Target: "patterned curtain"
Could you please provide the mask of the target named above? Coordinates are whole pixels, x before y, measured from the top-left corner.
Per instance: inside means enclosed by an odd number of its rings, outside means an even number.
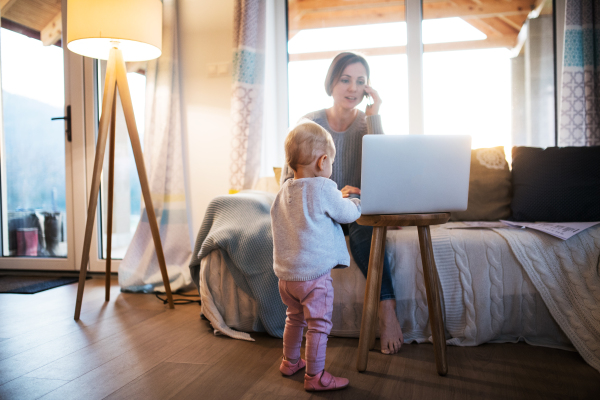
[[[564,62],[562,90],[561,121],[559,132],[559,146],[593,146],[600,145],[600,3],[596,0],[567,0],[566,14]]]
[[[231,174],[230,183],[230,193],[252,188],[258,179],[260,166],[263,111],[265,48],[265,13],[266,7],[265,0],[236,0],[234,12],[234,40],[232,109],[233,131]]]
[[[153,203],[159,222],[160,235],[165,257],[171,288],[173,292],[192,283],[188,265],[191,255],[191,251],[186,206],[182,141],[183,137],[181,103],[182,94],[180,85],[179,46],[177,27],[177,0],[163,0],[163,24],[162,55],[158,59],[148,62],[146,73],[146,99],[145,112],[144,155]],[[161,276],[146,212],[143,208],[142,217],[119,268],[119,283],[122,290],[150,292],[155,291],[165,291]]]

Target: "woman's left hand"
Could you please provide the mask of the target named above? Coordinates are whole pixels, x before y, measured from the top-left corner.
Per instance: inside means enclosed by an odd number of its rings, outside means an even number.
[[[382,102],[382,101],[377,91],[370,86],[369,85],[365,85],[365,89],[364,89],[367,94],[371,96],[372,100],[372,104],[367,106],[366,109],[365,113],[367,116],[378,115],[380,106]]]

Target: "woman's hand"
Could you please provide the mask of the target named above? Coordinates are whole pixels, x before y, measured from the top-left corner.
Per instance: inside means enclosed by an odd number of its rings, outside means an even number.
[[[341,189],[341,190],[343,197],[344,198],[350,197],[348,196],[351,194],[356,194],[360,195],[361,194],[361,190],[358,188],[352,186],[346,185],[345,187]]]
[[[377,91],[370,86],[369,85],[365,85],[365,89],[364,89],[367,94],[370,95],[373,101],[373,104],[367,106],[366,109],[365,113],[367,116],[378,115],[380,106],[382,102],[382,101]]]

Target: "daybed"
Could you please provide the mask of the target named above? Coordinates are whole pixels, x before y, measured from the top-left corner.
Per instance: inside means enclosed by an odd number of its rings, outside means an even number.
[[[523,340],[531,344],[578,351],[590,365],[600,371],[600,225],[592,227],[565,241],[537,231],[511,228],[465,229],[465,222],[455,221],[431,229],[436,262],[441,284],[447,344],[469,346],[490,342],[514,342]],[[245,340],[252,340],[248,332],[265,331],[274,336],[282,337],[286,310],[278,296],[276,276],[272,273],[272,244],[269,210],[275,194],[259,191],[246,191],[235,195],[217,197],[209,206],[199,234],[190,268],[202,298],[202,312],[218,333]],[[546,212],[544,220],[574,216],[563,209],[566,195],[570,208],[587,220],[600,220],[600,148],[578,149],[577,155],[559,151],[523,148],[513,149],[513,172],[508,169],[501,148],[473,150],[468,211],[452,215],[455,220],[496,220],[513,216],[529,218],[529,213]],[[416,228],[388,231],[386,249],[390,258],[397,302],[397,314],[404,333],[405,342],[430,342],[427,305]],[[335,294],[332,335],[358,337],[366,281],[353,260],[350,269],[332,271]],[[554,196],[549,202],[546,196],[534,206],[526,202],[532,191],[545,196],[543,185],[548,179],[554,187]]]

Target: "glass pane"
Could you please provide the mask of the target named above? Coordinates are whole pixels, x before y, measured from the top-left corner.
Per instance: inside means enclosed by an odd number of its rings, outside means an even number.
[[[65,165],[65,121],[51,121],[52,117],[65,116],[63,49],[56,46],[43,46],[41,41],[1,28],[0,33],[3,132],[2,130],[2,171],[3,191],[2,196],[3,256],[67,257]]]
[[[513,145],[544,147],[555,145],[552,10],[544,8],[538,18],[527,20],[527,11],[505,15],[499,10],[497,15],[486,14],[479,17],[470,13],[462,17],[427,19],[429,15],[441,15],[443,10],[430,13],[429,5],[424,5],[424,19],[422,23],[424,48],[423,62],[425,134],[465,134],[472,135],[472,148],[503,146],[508,160]]]
[[[115,163],[112,233],[111,254],[111,259],[122,259],[128,247],[140,219],[141,211],[141,189],[136,166],[119,96],[117,103],[116,118]],[[140,139],[143,145],[144,125],[145,91],[146,81],[145,74],[130,71],[127,76],[134,109],[134,113]],[[108,141],[107,143],[101,189],[101,221],[102,231],[101,254],[104,259],[107,255],[108,170]],[[99,91],[98,106],[99,112],[102,104],[102,91],[104,83],[106,62],[102,61],[98,76]]]
[[[356,51],[364,55],[369,64],[371,85],[379,94],[383,102],[379,111],[382,118],[383,131],[387,134],[408,134],[408,105],[406,39],[406,26],[403,6],[395,3],[385,4],[380,1],[362,0],[330,7],[325,12],[315,8],[312,2],[288,1],[288,40],[289,122],[293,125],[303,116],[310,112],[331,107],[333,103],[331,98],[325,93],[324,82],[330,64],[337,53],[344,51]],[[366,99],[357,107],[364,112],[366,105]]]

